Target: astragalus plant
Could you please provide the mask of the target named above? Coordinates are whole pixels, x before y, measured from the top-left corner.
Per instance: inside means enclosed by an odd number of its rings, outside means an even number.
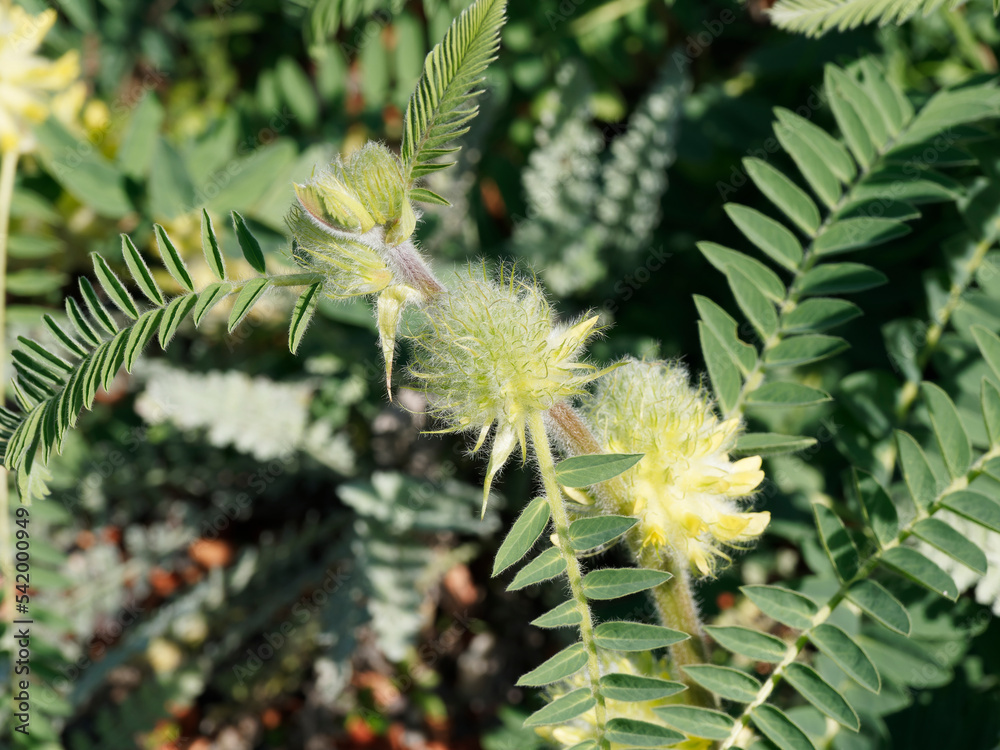
[[[997,289],[983,272],[1000,230],[1000,191],[995,166],[1000,91],[990,78],[925,97],[908,97],[871,57],[826,71],[823,92],[839,132],[831,133],[789,109],[775,109],[774,138],[799,173],[793,177],[762,158],[746,159],[744,173],[774,206],[774,217],[732,202],[724,209],[753,249],[752,255],[707,241],[698,245],[707,262],[725,275],[745,325],[710,298],[695,298],[707,379],[680,363],[629,358],[604,366],[587,358],[594,338],[615,336],[593,313],[563,321],[530,268],[475,261],[439,278],[412,238],[423,203],[449,205],[421,183],[446,160],[475,114],[485,70],[498,51],[504,0],[475,0],[426,58],[422,78],[407,107],[400,154],[376,142],[316,170],[309,182],[295,186],[297,201],[287,217],[297,274],[269,275],[259,244],[238,214],[233,215],[236,237],[256,277],[230,278],[208,213],[203,218],[203,255],[218,280],[199,289],[166,231],[155,230],[162,264],[185,292],[167,299],[138,248],[122,237],[127,284],[104,258],[94,256],[95,285],[85,279],[66,305],[68,325],[45,317],[57,349],[26,339],[14,355],[19,412],[3,411],[7,466],[18,474],[25,497],[40,488],[45,462],[122,366],[129,371],[152,338],[165,348],[185,318],[199,324],[214,306],[231,297],[230,331],[273,287],[303,287],[291,318],[288,345],[295,352],[321,295],[372,299],[390,395],[395,377],[425,392],[439,430],[468,433],[473,452],[488,455],[482,510],[498,472],[515,459],[532,464],[540,487],[506,535],[492,567],[495,577],[520,564],[509,591],[554,580],[567,598],[532,624],[573,633],[570,644],[521,677],[518,685],[545,690],[548,702],[524,721],[552,742],[579,750],[626,747],[749,748],[874,747],[898,695],[914,684],[898,654],[922,658],[923,641],[911,635],[911,604],[925,618],[924,604],[896,576],[953,602],[961,594],[939,555],[985,573],[986,554],[957,528],[969,523],[1000,532],[1000,337],[970,314],[954,325],[962,296],[978,282],[995,303]],[[853,460],[811,501],[816,531],[798,539],[817,574],[793,581],[744,586],[745,601],[733,611],[760,610],[741,622],[702,624],[696,590],[769,532],[771,517],[762,458],[833,448],[795,431],[810,420],[775,417],[831,401],[819,362],[833,359],[851,343],[828,332],[863,313],[847,296],[886,283],[884,275],[860,261],[872,247],[905,236],[920,215],[917,204],[953,201],[968,225],[949,246],[949,265],[930,292],[931,321],[921,344],[907,354],[891,349],[904,379],[865,372],[843,374],[837,396],[858,418],[837,437]],[[975,378],[949,379],[951,393],[925,378],[930,357],[943,340],[975,364]],[[646,592],[653,606],[629,619],[598,619],[593,603]],[[606,567],[598,555],[617,544],[634,566]],[[394,352],[401,343],[412,350],[406,374],[393,373]],[[790,434],[749,430],[748,425],[785,425]],[[887,338],[892,346],[907,329],[888,324]]]

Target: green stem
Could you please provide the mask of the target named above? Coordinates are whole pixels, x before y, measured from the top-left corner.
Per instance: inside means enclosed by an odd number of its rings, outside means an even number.
[[[528,425],[530,435],[547,500],[549,505],[559,550],[565,562],[572,597],[580,616],[580,627],[581,639],[588,655],[587,668],[591,690],[596,701],[595,707],[597,738],[602,750],[610,747],[604,736],[606,719],[606,703],[600,688],[600,667],[589,605],[583,592],[581,567],[569,541],[569,522],[560,487],[556,477],[556,469],[542,414],[537,412],[529,416]]]
[[[19,153],[15,150],[4,152],[0,164],[0,407],[5,403],[5,378],[2,371],[6,360],[5,344],[6,340],[6,269],[10,214],[13,196],[17,164]],[[0,620],[8,626],[9,640],[13,637],[14,596],[13,543],[10,521],[10,507],[7,470],[0,465],[0,570],[3,576],[3,598],[0,610]]]

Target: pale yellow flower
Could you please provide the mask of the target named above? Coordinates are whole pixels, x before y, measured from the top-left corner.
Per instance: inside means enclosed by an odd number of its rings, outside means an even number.
[[[679,365],[631,360],[600,381],[597,390],[586,398],[582,409],[606,451],[616,453],[643,453],[645,457],[624,476],[630,507],[615,509],[620,513],[638,517],[642,545],[661,549],[686,561],[703,576],[713,575],[720,561],[731,560],[725,549],[745,547],[762,534],[770,519],[769,512],[746,512],[737,501],[752,495],[764,478],[759,455],[733,461],[728,457],[741,427],[739,420],[719,420],[705,391],[690,387],[687,372]]]
[[[31,129],[55,111],[63,114],[82,104],[82,88],[72,86],[79,75],[79,63],[77,51],[70,51],[55,61],[36,54],[42,41],[56,20],[56,11],[49,9],[34,17],[19,6],[0,6],[0,150],[4,153],[16,151],[24,153],[34,149],[36,144]]]

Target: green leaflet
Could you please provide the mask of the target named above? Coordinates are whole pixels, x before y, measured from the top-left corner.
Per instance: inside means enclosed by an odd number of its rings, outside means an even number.
[[[491,575],[496,576],[523,558],[530,550],[544,531],[550,521],[550,509],[545,497],[537,497],[527,505],[511,528],[500,547],[496,555]]]
[[[548,612],[540,616],[531,622],[532,625],[542,628],[579,627],[581,622],[581,615],[577,604],[574,600],[570,599],[557,606]]]
[[[849,345],[843,338],[821,334],[807,334],[786,338],[769,350],[765,356],[765,362],[771,367],[780,367],[795,366],[818,361],[831,357],[847,349]]]
[[[755,708],[751,713],[751,720],[758,730],[781,750],[815,750],[815,746],[801,728],[797,725],[781,710],[768,704],[764,704]]]
[[[202,213],[201,233],[203,253],[207,263],[217,278],[221,281],[226,280],[225,261],[216,234],[212,220],[207,210],[203,208]]]
[[[886,627],[905,636],[910,634],[911,624],[909,616],[903,605],[878,582],[870,580],[862,580],[854,584],[848,592],[847,598],[875,620]]]
[[[600,684],[603,693],[608,699],[626,702],[639,702],[662,699],[674,695],[687,689],[683,683],[652,677],[648,677],[623,673],[611,673],[601,677]]]
[[[580,670],[587,662],[587,654],[583,643],[576,643],[567,647],[544,662],[538,667],[522,676],[517,682],[517,686],[530,686],[535,687],[547,685],[566,678]]]
[[[738,438],[733,450],[733,454],[767,456],[794,453],[810,448],[818,442],[813,438],[779,434],[775,433],[744,433]]]
[[[854,483],[855,491],[865,519],[880,546],[883,548],[894,541],[899,531],[899,520],[895,505],[884,488],[875,479],[872,474],[854,469]]]
[[[560,462],[556,468],[556,476],[560,484],[569,487],[587,487],[614,478],[632,467],[642,458],[642,454],[593,454],[572,457]]]
[[[240,324],[267,290],[270,282],[265,278],[255,278],[247,282],[237,297],[230,314],[227,329],[231,332]]]
[[[805,698],[822,712],[844,726],[855,731],[860,730],[860,721],[856,712],[842,695],[813,669],[807,665],[796,662],[788,665],[783,674],[784,678]]]
[[[307,328],[313,317],[317,308],[320,292],[323,284],[317,282],[304,290],[297,300],[291,316],[289,331],[289,349],[292,354],[296,353]]]
[[[248,228],[242,215],[233,210],[232,218],[237,239],[244,256],[247,261],[257,272],[262,274],[266,272],[264,256],[260,244]]]
[[[942,506],[976,523],[994,531],[1000,532],[1000,504],[986,496],[971,490],[962,490],[945,495],[941,501]]]
[[[785,656],[788,648],[784,642],[773,636],[740,626],[706,626],[705,631],[724,648],[734,653],[742,655],[754,660],[772,663],[779,663]]]
[[[870,267],[856,263],[822,264],[803,274],[794,284],[793,289],[799,294],[804,296],[813,295],[846,294],[862,292],[885,284],[888,279],[884,274]]]
[[[524,727],[531,727],[563,723],[570,720],[594,707],[596,700],[591,694],[589,688],[580,688],[558,698],[534,713],[524,721]]]
[[[877,670],[871,660],[861,647],[845,632],[834,625],[824,623],[817,626],[809,632],[809,639],[817,649],[834,661],[845,673],[866,689],[877,694],[881,688],[881,680]]]
[[[610,741],[623,746],[639,748],[659,748],[680,742],[685,739],[684,735],[670,729],[648,722],[625,718],[614,718],[608,721],[606,735]]]
[[[802,189],[774,167],[761,159],[748,158],[743,161],[747,173],[764,195],[787,216],[808,236],[814,236],[820,224],[820,216],[816,205]]]
[[[519,571],[512,582],[507,587],[507,591],[514,591],[555,577],[566,572],[566,562],[556,547],[549,547]]]
[[[806,629],[812,624],[812,619],[818,610],[811,599],[788,589],[776,586],[754,585],[740,587],[742,591],[767,615],[793,628]]]
[[[859,569],[859,557],[857,549],[840,518],[830,509],[819,503],[813,503],[813,509],[821,542],[841,581],[846,582],[852,579]]]
[[[691,665],[683,667],[684,674],[701,686],[725,699],[743,703],[748,703],[754,700],[761,687],[760,682],[745,672],[728,667],[709,665]]]
[[[966,537],[944,522],[936,518],[926,518],[918,522],[913,528],[914,535],[957,561],[962,563],[979,574],[985,574],[987,569],[987,559],[983,551]]]
[[[575,520],[569,527],[569,541],[574,550],[583,552],[603,546],[617,539],[631,528],[638,522],[638,518],[612,515],[602,515]]]
[[[164,266],[179,285],[189,292],[193,292],[193,283],[189,272],[182,258],[162,226],[155,224],[154,229],[157,244]]]
[[[921,448],[914,438],[906,432],[897,431],[896,435],[901,469],[911,496],[916,506],[927,507],[937,498],[937,482]]]
[[[727,738],[733,726],[733,719],[724,713],[710,709],[688,706],[674,705],[653,708],[654,712],[663,722],[687,735],[714,740],[721,740]]]
[[[814,405],[832,400],[828,393],[798,383],[777,381],[766,383],[751,394],[748,399],[748,404],[759,407],[797,407]]]
[[[164,298],[144,259],[130,239],[126,234],[122,234],[122,253],[132,278],[140,288],[147,299],[155,305],[160,306],[164,305]],[[97,256],[94,257],[96,264]]]
[[[806,299],[793,309],[782,316],[782,330],[787,333],[818,332],[830,329],[841,325],[862,315],[861,309],[856,305],[848,301],[834,298],[821,298]]]
[[[920,386],[929,410],[935,436],[952,478],[964,476],[972,461],[972,449],[970,440],[960,419],[955,405],[947,394],[938,386],[932,383],[926,382]]]
[[[615,599],[652,588],[665,582],[671,578],[671,574],[663,571],[648,569],[622,568],[603,568],[588,573],[583,579],[582,585],[584,594],[591,600],[606,600]]]
[[[661,626],[626,621],[605,622],[595,628],[594,634],[597,645],[610,650],[623,651],[645,651],[666,647],[689,638],[687,634]]]
[[[953,579],[935,563],[914,549],[907,547],[896,547],[883,552],[881,562],[901,575],[948,599],[955,601],[958,597],[958,588]]]

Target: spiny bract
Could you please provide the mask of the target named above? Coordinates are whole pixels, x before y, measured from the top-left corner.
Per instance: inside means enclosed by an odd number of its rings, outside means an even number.
[[[78,109],[84,92],[83,85],[73,86],[79,74],[79,55],[75,50],[68,52],[55,61],[35,54],[42,41],[55,22],[57,13],[51,8],[36,16],[31,15],[18,5],[0,4],[0,149],[3,153],[32,151],[35,146],[32,128],[53,113],[57,114],[66,109]]]
[[[484,490],[484,512],[492,480],[519,443],[525,456],[527,419],[533,414],[545,411],[562,400],[582,392],[582,387],[602,373],[577,358],[594,332],[597,316],[566,324],[555,324],[551,306],[535,281],[521,278],[512,270],[501,268],[496,280],[491,279],[485,265],[460,272],[452,289],[427,308],[424,328],[415,336],[415,363],[410,371],[432,396],[432,411],[450,425],[445,431],[478,431],[474,452],[480,450],[496,424]]]
[[[746,546],[762,534],[770,519],[769,512],[745,512],[736,501],[753,493],[764,478],[759,455],[732,462],[729,455],[741,426],[738,420],[720,421],[713,410],[713,403],[702,390],[690,387],[686,370],[678,365],[630,360],[601,381],[593,394],[585,397],[582,409],[607,453],[645,453],[639,464],[622,477],[628,486],[627,497],[635,499],[633,505],[616,511],[638,517],[642,545],[671,551],[703,575],[713,575],[720,560],[729,561],[725,548]]]

